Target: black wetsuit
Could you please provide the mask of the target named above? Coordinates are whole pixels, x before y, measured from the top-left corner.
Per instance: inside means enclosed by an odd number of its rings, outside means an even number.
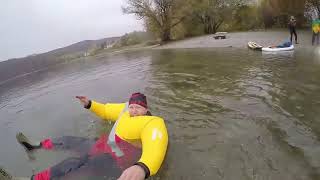
[[[298,42],[297,38],[296,27],[296,20],[290,20],[289,23],[290,37],[291,44],[292,42],[293,34],[295,37],[295,42],[297,43]]]

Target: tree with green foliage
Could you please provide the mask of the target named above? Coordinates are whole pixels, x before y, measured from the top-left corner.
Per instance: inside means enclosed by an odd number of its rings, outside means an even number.
[[[261,4],[262,8],[263,18],[264,16],[264,21],[266,28],[271,27],[274,25],[281,27],[286,27],[290,16],[292,15],[296,17],[298,20],[298,25],[302,23],[303,25],[306,0],[262,0]]]
[[[244,5],[235,10],[234,12],[231,21],[229,23],[234,30],[251,30],[263,28],[263,22],[261,13],[261,9],[258,6],[254,5]]]
[[[183,21],[191,13],[186,10],[191,10],[189,0],[126,0],[126,5],[122,8],[124,13],[137,15],[136,16],[139,18],[144,20],[147,28],[160,37],[163,42],[171,40],[171,33],[172,29]]]
[[[270,6],[272,7],[274,15],[276,16],[280,14],[286,13],[289,14],[294,14],[292,15],[303,13],[306,1],[307,0],[265,0],[263,1],[267,1]]]
[[[114,48],[118,48],[126,46],[130,46],[139,44],[146,43],[151,44],[155,42],[154,39],[150,33],[141,31],[133,31],[135,32],[127,33],[120,38],[113,46]]]

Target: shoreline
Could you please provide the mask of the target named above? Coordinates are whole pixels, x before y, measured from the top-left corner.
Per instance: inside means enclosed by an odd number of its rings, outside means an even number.
[[[149,46],[144,46],[140,44],[132,46],[127,46],[115,49],[110,49],[96,54],[92,57],[98,56],[102,56],[106,54],[115,54],[146,49],[153,49],[157,50],[162,49],[181,49],[204,48],[231,48],[229,47],[238,48],[247,48],[247,44],[249,41],[253,41],[264,46],[277,45],[281,43],[286,40],[290,40],[290,34],[288,30],[284,29],[274,29],[270,30],[248,31],[232,32],[228,33],[226,39],[219,39],[217,40],[213,38],[213,34],[193,37],[188,38],[180,40],[171,41],[165,44],[161,45],[160,44]],[[304,29],[297,30],[298,40],[299,44],[296,44],[293,42],[296,49],[303,47],[316,47],[311,45],[312,37],[312,32],[308,30]]]
[[[102,58],[109,55],[114,55],[129,52],[144,50],[174,49],[208,48],[240,48],[247,49],[247,43],[250,41],[254,41],[263,46],[277,45],[283,42],[284,40],[289,38],[289,31],[284,29],[261,31],[229,32],[226,39],[221,39],[217,40],[213,38],[213,35],[207,35],[192,37],[186,39],[173,41],[163,45],[157,44],[158,45],[145,46],[145,44],[139,44],[131,46],[127,46],[119,48],[109,49],[105,49],[97,52],[97,54],[85,57],[78,57],[70,58],[73,54],[65,54],[65,57],[61,56],[47,58],[43,60],[44,54],[40,54],[34,57],[36,59],[25,58],[8,60],[6,61],[1,61],[2,66],[0,69],[2,69],[2,79],[0,80],[0,84],[3,84],[3,82],[15,77],[38,70],[43,69],[42,64],[47,68],[62,63],[73,61],[84,58]],[[308,52],[313,52],[313,49],[318,46],[311,46],[312,36],[312,32],[308,30],[301,30],[297,30],[299,44],[295,45],[295,49],[303,49],[303,52],[310,53]],[[30,67],[29,70],[24,68],[21,69],[21,72],[16,72],[6,71],[9,69],[16,66],[22,62],[23,66]],[[33,63],[38,66],[33,65],[32,61],[37,62],[42,62],[40,63]],[[320,49],[319,52],[316,54],[320,54]]]
[[[186,39],[170,42],[166,44],[159,46],[153,49],[164,49],[197,48],[216,48],[231,47],[246,48],[249,41],[253,41],[264,46],[276,45],[281,43],[287,39],[289,40],[290,36],[289,31],[283,30],[273,30],[269,31],[235,32],[228,33],[226,39],[221,39],[217,40],[213,38],[213,35],[208,35],[193,37]],[[305,30],[297,30],[299,44],[293,44],[298,48],[302,46],[304,47],[309,46],[313,47],[311,43],[312,35],[311,31]]]

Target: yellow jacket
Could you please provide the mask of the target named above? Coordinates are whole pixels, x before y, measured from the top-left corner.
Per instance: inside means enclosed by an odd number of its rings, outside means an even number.
[[[312,28],[313,32],[317,34],[318,33],[320,32],[320,20],[318,19],[314,20],[312,22]]]
[[[113,122],[117,121],[117,125],[115,130],[115,134],[121,138],[129,143],[140,142],[142,143],[142,156],[138,162],[140,162],[147,166],[150,172],[150,176],[156,174],[160,167],[164,159],[166,153],[168,142],[168,136],[166,127],[163,119],[159,117],[155,116],[142,116],[130,117],[128,110],[123,112],[126,107],[127,103],[111,104],[102,104],[91,100],[90,110],[98,116],[104,120],[113,121]]]

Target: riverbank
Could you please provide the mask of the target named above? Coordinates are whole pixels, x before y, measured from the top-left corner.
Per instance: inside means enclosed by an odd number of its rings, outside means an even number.
[[[159,45],[146,46],[140,45],[129,46],[107,50],[97,54],[97,57],[106,53],[112,54],[145,49],[171,49],[194,48],[223,48],[227,47],[246,48],[249,41],[253,41],[264,46],[276,45],[281,43],[286,40],[290,40],[290,33],[285,29],[276,29],[274,30],[261,31],[249,32],[234,32],[228,33],[226,39],[219,39],[217,40],[213,38],[213,35],[208,35],[193,37],[186,39],[169,42],[163,45],[157,44]],[[307,30],[297,30],[299,44],[294,44],[295,48],[306,47],[311,47],[312,33]]]
[[[227,34],[227,39],[221,39],[217,40],[213,38],[213,35],[207,35],[169,42],[169,43],[162,45],[154,45],[148,46],[146,43],[129,46],[125,46],[117,48],[111,48],[99,50],[93,54],[88,56],[83,56],[88,50],[86,49],[87,45],[83,45],[79,50],[79,43],[63,48],[46,53],[28,57],[1,62],[0,71],[0,83],[16,77],[35,71],[42,69],[44,67],[48,68],[50,66],[83,58],[104,58],[109,55],[120,54],[126,52],[137,51],[145,49],[168,49],[191,48],[223,48],[228,47],[247,48],[247,42],[254,41],[264,46],[275,45],[280,43],[289,38],[289,32],[285,29],[274,29],[274,30],[250,32],[233,32]],[[306,30],[297,30],[299,43],[294,48],[298,49],[302,47],[310,49],[312,36],[310,31]],[[17,66],[18,63],[22,70],[16,71],[9,70]],[[22,61],[24,65],[20,65]]]
[[[279,44],[285,40],[290,38],[290,34],[287,30],[283,29],[284,30],[273,30],[253,32],[236,32],[228,33],[226,39],[221,39],[217,40],[213,38],[213,35],[208,35],[197,37],[190,38],[188,39],[171,42],[167,44],[155,47],[155,49],[164,49],[187,48],[204,48],[227,47],[231,47],[246,48],[249,41],[254,41],[262,45],[266,46]],[[298,30],[297,32],[298,36],[298,40],[299,44],[295,45],[298,48],[304,46],[311,46],[311,41],[312,35],[310,31],[304,30]]]

